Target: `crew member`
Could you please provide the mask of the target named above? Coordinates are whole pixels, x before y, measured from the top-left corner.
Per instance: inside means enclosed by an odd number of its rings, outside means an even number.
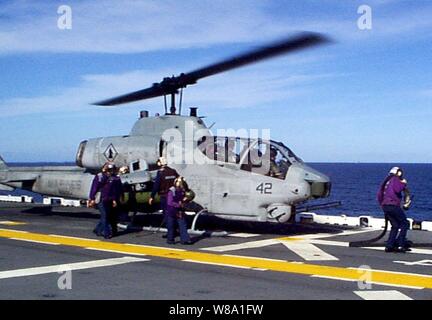
[[[269,176],[277,178],[281,178],[282,174],[276,162],[277,152],[277,150],[272,148],[271,147],[270,154],[270,161]]]
[[[117,207],[122,191],[121,182],[120,178],[116,175],[116,166],[112,163],[107,163],[102,167],[102,172],[96,175],[93,180],[89,196],[88,206],[93,207],[97,206],[100,212],[100,220],[94,231],[98,236],[102,236],[107,240],[117,233],[117,221],[115,208]]]
[[[120,223],[126,223],[130,222],[129,215],[129,211],[132,210],[136,215],[136,198],[133,186],[126,182],[122,183],[122,194],[120,198],[120,202],[117,207],[117,212],[118,212],[117,216]],[[118,176],[121,180],[121,176],[129,173],[129,168],[126,166],[121,166],[118,171]]]
[[[161,167],[157,174],[153,187],[152,191],[151,196],[148,203],[151,205],[154,203],[154,198],[158,192],[160,199],[160,204],[164,215],[164,219],[165,219],[167,195],[168,191],[174,184],[175,180],[179,175],[175,169],[171,168],[167,165],[167,161],[164,157],[160,157],[157,164]]]
[[[407,182],[403,177],[403,172],[401,168],[397,167],[393,167],[390,171],[388,176],[381,185],[377,195],[378,201],[384,212],[385,216],[390,222],[392,227],[386,245],[385,252],[403,252],[410,251],[409,244],[406,239],[407,232],[409,228],[409,224],[404,209],[407,210],[411,203],[411,201],[407,187]],[[405,195],[404,200],[403,210],[401,206],[402,198],[402,193]]]
[[[267,151],[265,154],[262,158],[263,160],[262,170],[266,170],[266,171],[262,173],[268,176],[277,178],[282,179],[282,173],[276,161],[277,155],[277,150],[271,147],[269,153]]]
[[[183,177],[178,177],[175,181],[173,186],[169,189],[167,196],[166,214],[168,234],[167,235],[167,244],[175,244],[175,237],[176,225],[177,223],[179,228],[180,234],[181,244],[188,245],[193,244],[188,234],[187,230],[187,226],[185,217],[184,206],[188,201],[188,199],[186,196],[186,192],[189,189],[186,182]]]

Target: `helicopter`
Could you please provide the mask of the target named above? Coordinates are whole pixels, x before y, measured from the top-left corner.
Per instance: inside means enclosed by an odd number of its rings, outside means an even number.
[[[181,109],[184,89],[204,78],[284,54],[331,42],[328,38],[318,33],[303,32],[271,44],[178,76],[167,77],[145,89],[94,103],[99,106],[111,106],[164,96],[165,114],[150,116],[148,111],[141,111],[139,118],[128,135],[94,138],[80,142],[76,156],[76,166],[9,167],[0,156],[0,189],[6,190],[16,188],[32,191],[44,195],[63,197],[82,200],[87,199],[93,178],[107,161],[114,163],[117,167],[128,166],[128,172],[121,175],[122,181],[133,187],[139,212],[153,212],[155,208],[149,208],[148,199],[158,168],[158,158],[165,157],[170,166],[186,179],[189,186],[195,193],[195,198],[188,206],[196,213],[207,212],[224,219],[244,221],[285,223],[293,220],[297,206],[303,204],[308,200],[329,197],[331,189],[331,181],[328,177],[306,164],[285,144],[270,139],[221,136],[215,136],[198,115],[197,108],[190,108],[190,115],[182,115]],[[167,97],[171,99],[168,112]]]

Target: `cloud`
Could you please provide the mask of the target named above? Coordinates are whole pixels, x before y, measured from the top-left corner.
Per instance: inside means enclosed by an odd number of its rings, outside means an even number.
[[[395,1],[372,1],[374,27],[371,32],[360,31],[357,27],[357,8],[355,3],[344,4],[333,2],[321,4],[326,11],[326,15],[316,8],[310,9],[307,2],[303,6],[294,3],[273,1],[211,0],[191,1],[166,0],[126,1],[107,0],[71,2],[72,14],[72,30],[59,30],[57,24],[59,2],[38,2],[21,0],[0,4],[0,53],[33,52],[86,52],[109,53],[131,53],[202,47],[208,47],[213,45],[252,42],[276,38],[297,30],[323,31],[342,41],[365,39],[369,40],[422,31],[432,26],[431,16],[432,7],[425,5],[412,8]]]
[[[72,30],[60,30],[57,26],[57,4],[21,1],[0,7],[0,13],[12,19],[0,19],[0,53],[32,51],[57,52],[89,52],[124,53],[143,52],[176,48],[205,47],[213,44],[246,42],[260,37],[275,36],[287,29],[278,22],[271,22],[270,16],[262,9],[266,2],[254,1],[244,5],[245,1],[233,0],[209,1],[179,1],[175,0],[157,1],[131,1],[100,0],[96,1],[77,2],[72,4]]]
[[[281,101],[304,94],[310,91],[315,83],[325,78],[337,77],[342,75],[319,73],[300,73],[291,71],[289,63],[285,65],[277,64],[278,68],[266,66],[257,66],[252,70],[240,70],[230,73],[228,82],[226,76],[218,76],[201,80],[197,86],[188,87],[184,96],[184,100],[187,105],[194,105],[223,108],[235,108],[259,106]],[[89,111],[92,107],[90,103],[143,88],[143,84],[151,84],[170,72],[165,69],[158,70],[140,70],[119,74],[98,74],[84,75],[80,84],[74,87],[59,89],[58,94],[47,95],[28,98],[13,98],[0,101],[0,117],[9,117],[29,114],[33,114]],[[163,98],[156,98],[142,102],[138,102],[122,106],[121,108],[133,108],[140,104],[160,112],[163,105]],[[276,63],[269,66],[276,66]]]

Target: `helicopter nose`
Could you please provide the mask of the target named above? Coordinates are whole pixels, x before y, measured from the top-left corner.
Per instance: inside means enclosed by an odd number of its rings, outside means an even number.
[[[311,185],[311,197],[314,198],[324,198],[330,196],[331,188],[331,182],[312,182]]]
[[[318,198],[329,197],[331,190],[331,183],[330,178],[314,169],[307,167],[304,172],[304,179],[310,184],[311,188],[311,198],[316,199],[314,198]]]

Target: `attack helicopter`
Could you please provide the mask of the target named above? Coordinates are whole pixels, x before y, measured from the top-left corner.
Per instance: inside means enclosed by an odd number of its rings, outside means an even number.
[[[34,167],[8,167],[0,156],[0,189],[19,188],[45,195],[85,200],[88,196],[92,180],[107,160],[118,166],[128,166],[130,172],[121,175],[122,181],[133,187],[138,210],[142,212],[156,211],[148,206],[149,194],[158,169],[157,161],[162,156],[167,159],[169,166],[177,170],[180,175],[185,177],[189,186],[196,195],[189,207],[197,213],[210,213],[220,218],[243,221],[270,222],[285,223],[294,217],[296,207],[311,199],[329,197],[331,186],[330,178],[305,164],[294,152],[281,142],[261,138],[227,137],[215,136],[198,115],[197,108],[190,108],[189,116],[181,115],[181,109],[184,89],[204,78],[284,54],[327,43],[329,39],[321,34],[304,32],[191,72],[165,78],[145,89],[94,103],[99,106],[112,106],[151,98],[164,97],[165,114],[150,116],[148,111],[141,111],[139,118],[128,135],[88,139],[80,143],[76,156],[76,166]],[[167,97],[171,98],[169,112],[167,104]],[[180,95],[178,106],[175,98]]]

